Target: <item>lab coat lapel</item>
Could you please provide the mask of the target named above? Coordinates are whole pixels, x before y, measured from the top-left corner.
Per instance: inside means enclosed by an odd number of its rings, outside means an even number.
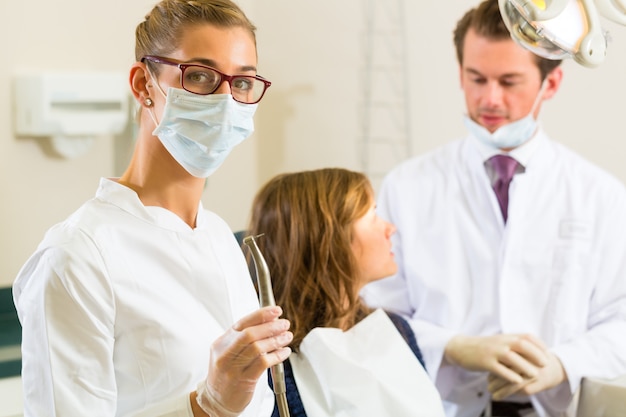
[[[466,257],[470,265],[470,270],[484,275],[486,266],[494,267],[495,262],[484,263],[483,260],[498,259],[501,253],[504,228],[504,223],[496,196],[492,189],[483,164],[482,158],[478,151],[472,147],[470,142],[466,140],[463,145],[459,154],[465,162],[456,164],[456,173],[461,195],[461,206],[457,208],[458,212],[453,218],[461,219],[469,213],[470,219],[464,219],[456,228],[461,231],[466,253],[483,253],[483,256],[477,257],[470,256]],[[472,283],[473,291],[493,291],[493,287],[487,288],[475,288]]]
[[[481,154],[472,145],[469,139],[464,141],[460,153],[460,157],[464,162],[460,161],[455,165],[456,173],[464,199],[465,211],[470,213],[475,222],[481,226],[482,232],[491,235],[501,235],[504,227],[504,223],[496,196],[492,188],[484,166]]]

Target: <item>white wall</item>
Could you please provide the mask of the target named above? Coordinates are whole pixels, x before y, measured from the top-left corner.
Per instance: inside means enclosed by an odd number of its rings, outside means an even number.
[[[55,70],[121,70],[129,67],[133,59],[133,25],[151,2],[113,0],[103,7],[101,3],[78,0],[51,1],[39,0],[28,2],[0,0],[0,40],[2,47],[0,72],[0,194],[2,199],[0,206],[0,284],[9,285],[23,262],[33,250],[47,228],[68,215],[78,204],[93,195],[99,176],[113,175],[113,152],[112,141],[98,141],[95,147],[84,157],[70,161],[51,157],[48,150],[32,139],[15,139],[12,128],[11,75],[24,70],[50,69]],[[129,10],[125,14],[118,10]]]
[[[359,169],[357,140],[361,126],[360,115],[364,28],[363,0],[267,0],[263,1],[241,0],[241,4],[258,27],[259,72],[274,82],[256,115],[257,133],[237,148],[219,171],[210,179],[204,201],[206,206],[218,212],[237,230],[245,227],[251,198],[259,185],[278,172],[332,166]],[[119,175],[133,142],[130,136],[100,141],[87,155],[73,160],[56,159],[46,147],[32,139],[16,138],[13,133],[10,92],[12,74],[24,70],[98,70],[127,71],[133,61],[134,28],[153,4],[154,0],[110,0],[105,4],[88,0],[33,0],[29,2],[0,0],[0,40],[2,46],[0,75],[0,286],[10,285],[20,267],[35,248],[46,229],[72,212],[79,204],[93,195],[100,177]],[[463,100],[460,92],[451,34],[454,24],[467,8],[476,4],[473,0],[436,1],[406,0],[405,20],[409,42],[408,62],[410,74],[413,154],[421,153],[462,134]],[[607,24],[614,37],[606,63],[592,71],[567,61],[561,93],[544,107],[543,124],[552,135],[626,181],[626,166],[620,162],[626,148],[622,139],[622,101],[626,88],[626,28]]]

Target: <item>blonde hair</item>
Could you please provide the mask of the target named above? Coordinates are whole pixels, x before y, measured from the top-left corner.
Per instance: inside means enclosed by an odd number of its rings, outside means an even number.
[[[221,27],[241,27],[248,30],[256,44],[255,32],[256,28],[237,5],[233,2],[228,0],[162,0],[146,15],[145,20],[136,27],[135,35],[136,39],[135,57],[138,62],[146,55],[162,55],[166,56],[179,47],[179,41],[186,27],[203,24],[209,24]],[[158,71],[151,66],[151,70]]]

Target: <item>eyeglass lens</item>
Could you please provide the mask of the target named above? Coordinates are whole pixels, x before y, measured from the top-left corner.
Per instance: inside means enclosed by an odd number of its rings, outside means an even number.
[[[223,79],[220,74],[207,67],[190,65],[184,67],[182,82],[182,87],[190,92],[202,95],[212,94],[217,88]],[[229,81],[231,93],[236,100],[245,103],[254,103],[260,99],[265,89],[265,84],[261,81],[255,78],[247,76],[235,76]]]

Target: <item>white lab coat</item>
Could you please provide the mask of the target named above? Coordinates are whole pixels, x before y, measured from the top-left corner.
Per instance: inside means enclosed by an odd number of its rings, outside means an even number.
[[[243,254],[227,225],[216,215],[200,208],[195,229],[189,227],[172,212],[158,207],[144,207],[134,192],[112,180],[102,179],[96,196],[66,220],[50,230],[36,251],[21,270],[14,284],[14,298],[23,330],[22,354],[25,416],[170,416],[191,416],[189,394],[207,376],[211,343],[242,316],[259,307]],[[263,376],[258,383],[254,399],[242,416],[270,416],[273,408],[273,396]]]
[[[383,183],[378,202],[379,214],[396,224],[398,231],[393,237],[394,250],[399,267],[396,276],[368,285],[362,293],[370,304],[407,315],[419,342],[429,374],[434,377],[449,417],[477,417],[488,400],[485,373],[473,372],[442,364],[443,349],[454,334],[489,335],[497,333],[532,333],[542,339],[561,360],[569,378],[569,387],[566,383],[531,398],[540,416],[555,415],[567,406],[582,376],[611,377],[626,373],[626,191],[621,183],[564,147],[551,141],[540,131],[532,140],[534,149],[527,162],[525,173],[516,175],[511,185],[508,222],[505,226],[483,165],[484,158],[474,137],[454,142],[431,153],[405,162],[390,173]]]

